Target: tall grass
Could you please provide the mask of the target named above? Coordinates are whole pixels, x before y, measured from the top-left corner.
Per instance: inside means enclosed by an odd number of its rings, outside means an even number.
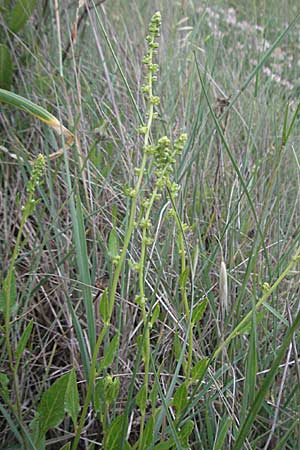
[[[9,29],[4,27],[16,70],[12,91],[23,98],[0,91],[1,109],[1,253],[2,257],[0,393],[1,448],[50,449],[102,448],[109,449],[294,449],[300,447],[298,334],[300,317],[298,295],[299,255],[299,191],[297,49],[299,45],[299,12],[294,2],[277,2],[284,14],[276,16],[268,2],[173,2],[126,1],[79,7],[76,1],[40,3],[22,31],[11,41]],[[32,186],[38,153],[44,154],[43,183]],[[27,113],[55,122],[58,135]],[[157,8],[161,11],[162,23],[158,37],[159,15],[152,17]]]

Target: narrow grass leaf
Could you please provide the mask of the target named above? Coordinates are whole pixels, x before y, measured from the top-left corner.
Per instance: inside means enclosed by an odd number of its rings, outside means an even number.
[[[253,404],[247,415],[247,416],[244,422],[241,426],[240,430],[237,436],[236,441],[233,447],[233,450],[238,450],[243,449],[244,443],[261,407],[265,397],[274,379],[286,350],[289,345],[295,331],[300,323],[300,311],[297,315],[295,320],[292,325],[288,330],[284,338],[283,342],[273,363],[263,383],[256,396]]]
[[[59,120],[45,109],[28,100],[21,96],[9,91],[4,89],[0,89],[0,102],[2,102],[18,108],[36,117],[40,120],[44,122],[49,126],[55,130],[59,135],[63,134],[68,144],[72,145],[74,141],[74,137],[72,133],[65,127],[62,124]]]
[[[224,443],[230,426],[232,422],[232,419],[229,417],[225,417],[222,421],[217,434],[216,440],[214,445],[213,450],[223,450],[225,447]]]
[[[96,340],[95,321],[94,308],[91,290],[91,281],[89,269],[89,261],[88,257],[86,235],[85,231],[81,199],[79,193],[77,193],[76,200],[76,205],[73,218],[74,222],[74,237],[76,252],[76,257],[79,273],[84,301],[87,322],[89,343],[91,351],[93,355]]]

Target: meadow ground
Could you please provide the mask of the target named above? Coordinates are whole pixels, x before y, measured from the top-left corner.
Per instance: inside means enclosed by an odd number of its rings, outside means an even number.
[[[300,55],[300,7],[295,0],[235,0],[229,1],[171,0],[127,0],[84,2],[37,1],[33,13],[19,33],[12,33],[2,13],[0,37],[11,53],[14,69],[11,90],[54,114],[76,137],[71,145],[41,120],[8,104],[0,103],[0,180],[1,274],[0,449],[189,449],[290,449],[300,449],[299,281],[300,193],[299,131]],[[154,16],[147,43],[149,21],[157,10],[162,14]]]

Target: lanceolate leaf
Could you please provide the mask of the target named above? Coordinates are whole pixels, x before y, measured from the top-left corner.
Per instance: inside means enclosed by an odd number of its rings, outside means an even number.
[[[108,368],[112,363],[115,356],[119,341],[119,336],[117,335],[115,335],[109,345],[105,352],[104,356],[100,364],[99,370],[100,369],[101,370],[105,368]]]
[[[39,429],[40,435],[45,434],[49,429],[54,427],[60,424],[64,417],[65,409],[65,396],[68,383],[69,379],[69,373],[59,378],[43,395],[39,405],[37,411],[39,415]]]
[[[195,324],[201,320],[206,309],[208,303],[208,299],[206,298],[200,302],[193,310],[192,315],[192,322]]]
[[[102,319],[105,324],[109,319],[109,302],[107,293],[107,289],[105,289],[100,299],[99,306],[99,311]]]
[[[176,391],[174,395],[173,403],[176,408],[176,415],[178,416],[180,412],[184,409],[187,403],[187,388],[185,383],[183,383]]]
[[[154,417],[152,416],[149,418],[144,431],[141,445],[141,449],[143,450],[147,450],[151,444],[153,435],[154,425]]]
[[[126,425],[126,420],[125,416],[122,415],[115,418],[112,422],[108,430],[106,442],[105,449],[114,450],[119,450],[121,447],[120,443],[121,445],[120,438],[121,440],[123,426]],[[126,447],[123,443],[123,448],[127,448]]]
[[[109,234],[108,247],[109,256],[112,258],[116,258],[119,254],[119,242],[118,235],[114,227]]]
[[[72,419],[74,426],[76,428],[78,416],[80,408],[79,399],[79,395],[77,385],[76,374],[74,368],[73,368],[70,373],[65,398],[65,411],[69,414]]]

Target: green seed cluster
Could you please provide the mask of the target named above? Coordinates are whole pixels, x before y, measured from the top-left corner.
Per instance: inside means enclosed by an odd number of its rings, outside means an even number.
[[[46,164],[45,157],[41,154],[40,153],[34,162],[32,173],[31,176],[27,186],[27,191],[29,194],[33,194],[37,186],[38,187],[41,183],[41,179],[44,177]]]
[[[156,12],[153,16],[150,22],[149,27],[149,34],[146,38],[148,45],[148,50],[146,54],[143,59],[143,62],[147,67],[146,83],[142,86],[142,91],[146,96],[151,104],[156,105],[160,104],[160,97],[152,95],[152,83],[157,81],[157,77],[155,74],[158,72],[159,68],[158,64],[153,63],[153,55],[157,53],[157,48],[160,46],[156,40],[160,35],[159,31],[161,23],[161,16],[160,12]]]

